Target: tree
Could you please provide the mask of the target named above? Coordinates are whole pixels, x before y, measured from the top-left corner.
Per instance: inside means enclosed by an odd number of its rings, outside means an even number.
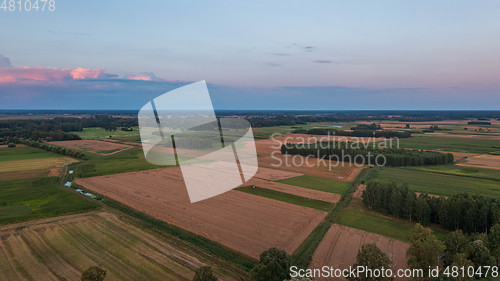
[[[461,230],[456,231],[452,232],[447,236],[445,243],[446,248],[445,255],[445,265],[449,265],[454,262],[456,255],[459,254],[468,252],[468,248],[470,247],[469,238],[465,236]]]
[[[476,240],[470,243],[471,246],[468,252],[469,259],[477,266],[492,266],[496,263],[494,258],[485,244],[482,240]]]
[[[367,268],[374,269],[391,268],[393,262],[388,258],[386,254],[381,251],[376,245],[371,243],[366,244],[362,245],[361,249],[357,252],[356,262],[353,266],[353,268],[360,266],[366,266]],[[380,277],[376,278],[372,276],[360,276],[354,277],[352,276],[347,279],[350,281],[372,281],[370,280],[376,281],[378,280],[383,281],[387,280],[391,280],[394,278],[386,277],[384,278]]]
[[[440,258],[443,253],[445,248],[444,244],[440,241],[432,234],[432,229],[424,227],[420,224],[417,223],[413,229],[411,234],[410,241],[410,246],[406,253],[408,260],[407,265],[412,269],[426,269],[429,267],[435,267],[441,264]]]
[[[416,195],[414,191],[408,189],[405,199],[404,207],[405,206],[406,217],[411,221],[414,215],[415,206],[416,204]]]
[[[463,268],[468,269],[470,267],[474,267],[474,263],[471,260],[467,259],[467,255],[464,253],[459,253],[454,256],[451,266],[457,266],[455,267],[460,268],[465,267]],[[458,277],[453,278],[453,280],[464,281],[471,281],[476,279],[472,276],[472,277],[467,274],[463,275],[458,273]]]
[[[107,271],[97,266],[91,266],[84,271],[81,276],[81,281],[103,281],[105,278]]]
[[[217,281],[218,279],[213,273],[212,268],[209,266],[204,266],[199,268],[195,271],[195,275],[193,279],[191,280],[196,281]]]
[[[276,248],[272,248],[265,251],[260,255],[260,259],[258,264],[251,270],[251,277],[253,281],[282,281],[291,278],[289,270],[291,263],[291,257],[283,250]]]
[[[415,209],[415,216],[418,222],[424,225],[426,225],[430,222],[430,218],[431,210],[427,201],[424,197],[423,195],[420,195],[417,200],[416,202]]]
[[[492,255],[495,257],[498,266],[500,263],[500,224],[495,224],[490,230],[490,234],[488,235],[489,245],[490,250]]]

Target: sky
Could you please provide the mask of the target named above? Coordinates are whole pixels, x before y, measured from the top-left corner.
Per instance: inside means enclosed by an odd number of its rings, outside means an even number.
[[[500,1],[449,1],[292,1],[221,1],[217,0],[191,1],[86,1],[56,1],[56,12],[0,11],[0,109],[138,109],[155,97],[183,85],[202,80],[207,81],[215,109],[311,109],[328,110],[377,109],[500,109]]]

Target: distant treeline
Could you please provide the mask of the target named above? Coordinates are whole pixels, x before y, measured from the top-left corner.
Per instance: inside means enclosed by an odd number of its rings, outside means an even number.
[[[57,153],[63,155],[81,159],[87,159],[85,154],[79,151],[74,150],[62,147],[51,145],[43,142],[39,142],[31,140],[28,140],[22,139],[21,142],[23,144],[34,147],[43,149],[47,151]]]
[[[85,128],[92,127],[102,127],[108,130],[115,130],[119,127],[127,127],[137,126],[137,118],[128,118],[114,117],[106,115],[97,115],[92,117],[79,118],[67,117],[59,117],[52,119],[38,119],[34,120],[30,119],[18,120],[0,120],[0,139],[6,142],[11,142],[15,143],[22,139],[43,140],[50,141],[73,140],[80,139],[78,135],[68,132],[81,131]]]
[[[491,125],[491,122],[485,121],[470,121],[469,120],[468,125]]]
[[[466,233],[488,232],[490,227],[500,222],[500,200],[486,197],[478,195],[460,194],[453,195],[447,198],[442,197],[430,196],[426,194],[421,194],[417,196],[416,192],[410,189],[406,183],[399,185],[395,183],[391,183],[369,182],[363,194],[363,203],[369,208],[381,212],[390,214],[400,218],[417,221],[422,224],[436,223],[449,230],[456,230],[460,229]]]
[[[335,142],[324,142],[312,144],[283,144],[281,148],[281,153],[285,154],[306,156],[315,157],[323,159],[329,159],[360,164],[384,165],[391,166],[410,166],[433,165],[439,165],[453,163],[455,157],[450,153],[443,153],[431,151],[415,150],[386,147],[381,147],[368,143],[360,143],[342,142],[339,141]]]
[[[403,122],[423,122],[449,120],[464,120],[477,118],[490,119],[500,118],[500,111],[391,111],[369,110],[359,110],[357,111],[218,111],[217,116],[242,116],[249,120],[253,127],[265,127],[285,125],[293,126],[311,122],[330,122],[334,123],[344,122],[367,121],[380,121],[387,120]]]
[[[329,128],[315,128],[307,130],[302,129],[298,129],[293,131],[295,133],[311,134],[318,135],[330,135],[345,136],[360,137],[393,138],[407,138],[411,136],[411,132],[405,131],[400,131],[402,132],[397,131],[387,130],[368,130],[360,129],[352,131],[346,131],[337,129]]]

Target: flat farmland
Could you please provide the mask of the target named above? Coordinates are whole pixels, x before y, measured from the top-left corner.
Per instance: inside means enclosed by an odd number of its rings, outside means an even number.
[[[96,140],[72,140],[68,141],[54,141],[49,143],[51,144],[71,149],[79,150],[92,153],[106,156],[113,154],[132,148],[132,146],[125,144],[104,141]]]
[[[314,136],[295,134],[278,137],[273,139],[260,140],[256,141],[256,145],[259,167],[285,171],[323,178],[349,182],[354,180],[362,169],[367,167],[366,165],[362,166],[357,166],[350,163],[318,159],[313,157],[305,157],[298,155],[284,155],[280,153],[281,143],[314,143],[318,140],[318,136]]]
[[[75,172],[78,177],[88,177],[97,176],[120,173],[144,170],[159,168],[164,166],[155,165],[146,161],[142,148],[136,147],[131,148],[108,156],[101,156],[91,157],[91,159],[80,165],[78,165]]]
[[[326,192],[333,193],[342,194],[349,188],[350,184],[346,182],[342,181],[333,180],[316,177],[304,175],[305,176],[301,176],[285,179],[279,180],[278,182],[310,189]]]
[[[101,127],[92,127],[90,128],[85,128],[84,127],[82,131],[78,131],[70,132],[78,135],[82,139],[86,140],[95,139],[110,138],[114,138],[122,140],[127,140],[136,139],[140,140],[140,135],[138,127],[132,127],[132,131],[123,131],[119,129],[112,131],[106,130]]]
[[[436,150],[456,152],[479,153],[477,154],[486,153],[491,153],[500,150],[500,142],[497,138],[472,136],[470,137],[463,137],[452,135],[443,136],[443,135],[418,135],[408,138],[400,139],[400,148],[407,148],[429,150]]]
[[[107,271],[106,280],[192,280],[195,269],[205,264],[199,256],[186,250],[181,250],[168,242],[144,231],[134,225],[111,213],[100,212],[69,216],[21,224],[0,227],[0,280],[80,280],[81,273],[90,266],[99,265]],[[223,275],[218,269],[214,268],[216,273],[221,280],[235,280],[233,276]]]
[[[333,224],[330,228],[314,253],[311,261],[310,268],[320,268],[326,265],[341,269],[348,268],[356,262],[356,255],[361,246],[366,243],[374,243],[392,260],[394,269],[406,268],[406,252],[410,245],[404,242],[383,236],[344,226]],[[333,280],[331,279],[315,278],[315,280]]]
[[[57,176],[59,171],[63,166],[78,161],[72,158],[61,156],[61,155],[45,151],[41,149],[21,145],[14,148],[0,148],[0,181],[21,179],[48,176]]]
[[[257,259],[263,250],[273,247],[278,247],[291,254],[323,219],[328,213],[321,211],[237,191],[230,191],[210,199],[191,204],[178,167],[167,168],[80,179],[74,181],[89,190],[96,192],[156,218],[217,242],[227,247]]]
[[[95,203],[65,188],[58,186],[56,177],[40,178],[0,181],[0,224],[22,221],[30,219],[41,218],[59,215],[67,213],[81,212],[97,208]]]
[[[500,185],[498,180],[467,177],[456,175],[435,173],[416,169],[382,167],[370,169],[367,174],[367,180],[376,180],[386,182],[408,183],[410,188],[418,192],[431,194],[448,196],[454,194],[461,193],[480,194],[485,196],[494,197],[500,196]]]
[[[477,155],[479,156],[470,157],[464,162],[457,165],[465,166],[483,168],[493,169],[500,170],[500,155]]]
[[[300,187],[279,182],[275,182],[264,180],[254,177],[244,184],[250,186],[255,186],[276,191],[291,194],[305,198],[335,203],[339,201],[342,195],[333,193],[312,189]]]

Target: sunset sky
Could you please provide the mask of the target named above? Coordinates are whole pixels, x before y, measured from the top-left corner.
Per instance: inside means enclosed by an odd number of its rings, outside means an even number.
[[[225,109],[500,109],[500,1],[236,1],[101,1],[84,1],[56,1],[56,12],[0,12],[0,109],[138,109],[149,100],[167,91],[194,81],[207,80],[215,108]]]

